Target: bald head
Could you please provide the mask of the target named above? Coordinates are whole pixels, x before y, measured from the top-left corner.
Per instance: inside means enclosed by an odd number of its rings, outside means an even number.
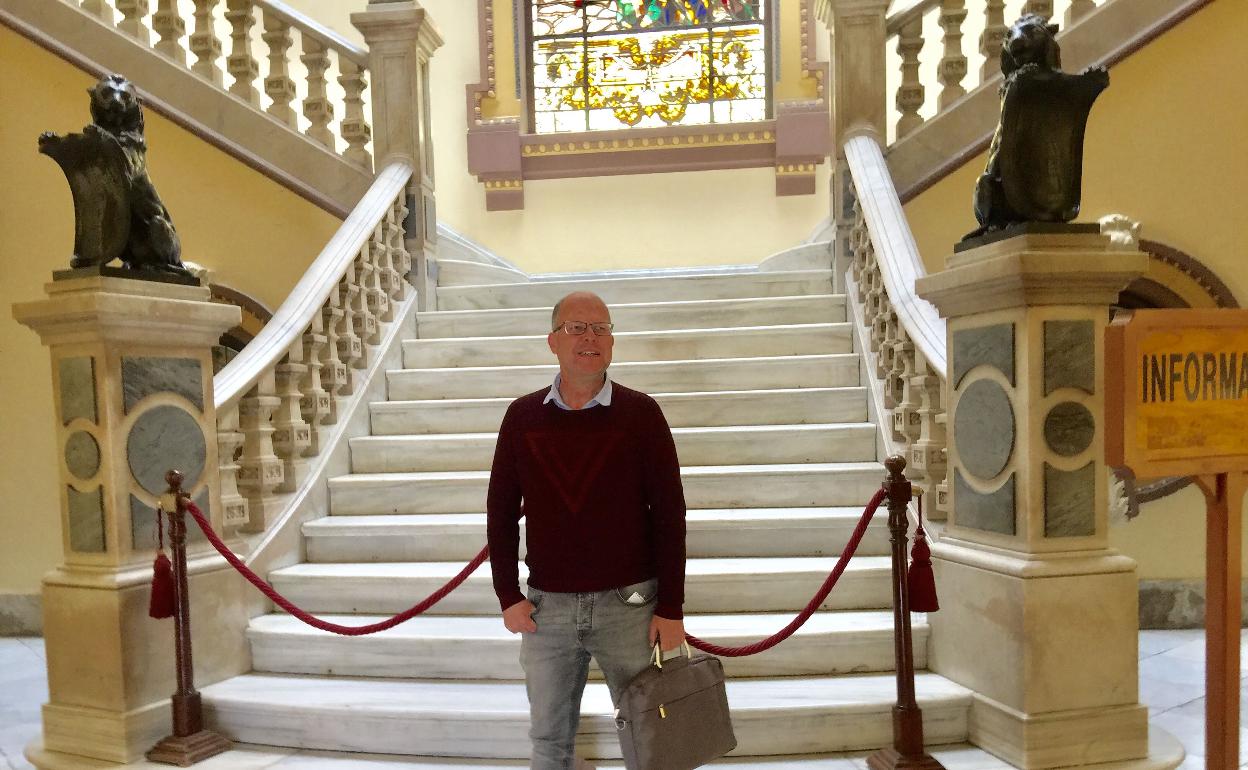
[[[607,320],[609,317],[609,312],[604,301],[596,294],[586,291],[575,291],[564,296],[555,304],[552,313],[552,330],[557,330],[566,319],[562,314],[565,310],[569,311],[574,308],[589,308],[595,310],[605,311]]]

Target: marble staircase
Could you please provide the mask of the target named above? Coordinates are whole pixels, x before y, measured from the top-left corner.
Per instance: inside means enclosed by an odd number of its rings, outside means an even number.
[[[403,369],[387,372],[388,400],[371,405],[372,434],[350,440],[351,473],[329,481],[330,515],[302,525],[308,561],[269,573],[275,587],[308,611],[339,622],[361,625],[401,611],[438,588],[484,545],[484,502],[497,427],[511,398],[549,384],[556,370],[544,339],[552,303],[572,289],[596,290],[610,304],[617,331],[612,379],[655,395],[674,430],[688,505],[687,627],[691,633],[723,645],[748,644],[783,627],[819,588],[883,475],[842,297],[834,294],[828,270],[757,272],[734,270],[700,275],[600,277],[439,288],[439,311],[417,315],[417,338],[403,343]],[[209,722],[238,741],[295,748],[461,758],[484,767],[527,757],[527,705],[518,661],[519,639],[504,631],[486,564],[427,614],[381,634],[351,639],[316,631],[281,613],[255,618],[248,629],[254,672],[202,689]],[[824,608],[788,641],[758,656],[724,659],[738,740],[736,766],[771,767],[786,755],[814,755],[878,747],[890,741],[894,682],[887,529],[881,513]],[[971,693],[936,675],[921,671],[917,683],[929,744],[965,742]],[[583,701],[578,754],[610,761],[619,757],[606,687],[594,671]],[[915,616],[916,667],[925,668],[928,625]]]

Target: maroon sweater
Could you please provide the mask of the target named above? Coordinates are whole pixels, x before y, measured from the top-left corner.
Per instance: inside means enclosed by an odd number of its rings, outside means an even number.
[[[503,610],[523,599],[518,582],[519,519],[525,515],[529,583],[540,590],[556,592],[594,592],[658,578],[657,615],[671,619],[682,618],[685,557],[685,505],[676,452],[670,430],[658,404],[651,397],[613,382],[611,405],[566,411],[553,403],[542,404],[549,387],[518,398],[509,406],[501,426],[492,468],[487,501],[488,538],[494,587]]]

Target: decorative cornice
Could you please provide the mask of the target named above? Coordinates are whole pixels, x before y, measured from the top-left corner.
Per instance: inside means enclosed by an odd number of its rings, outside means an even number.
[[[1189,254],[1159,242],[1141,238],[1139,242],[1139,249],[1161,262],[1176,269],[1197,284],[1215,303],[1220,308],[1239,308],[1240,306],[1233,292],[1211,269]]]
[[[537,135],[527,135],[522,138],[522,153],[524,157],[533,157],[608,152],[625,152],[646,150],[696,148],[774,143],[774,132],[770,129],[744,131],[739,130],[728,132],[720,131],[697,134],[648,136],[638,135],[632,130],[613,132],[610,138],[576,139],[547,134]]]

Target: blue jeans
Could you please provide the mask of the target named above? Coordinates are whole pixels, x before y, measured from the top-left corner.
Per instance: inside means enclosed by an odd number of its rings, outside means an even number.
[[[648,635],[657,589],[656,578],[645,582],[599,592],[583,593],[553,593],[529,587],[528,598],[536,606],[532,615],[538,631],[522,634],[521,663],[526,675],[526,688],[530,704],[532,753],[530,770],[565,770],[574,766],[573,748],[579,720],[581,698],[586,683],[591,655],[603,672],[614,704],[632,679],[649,665],[651,652]]]

